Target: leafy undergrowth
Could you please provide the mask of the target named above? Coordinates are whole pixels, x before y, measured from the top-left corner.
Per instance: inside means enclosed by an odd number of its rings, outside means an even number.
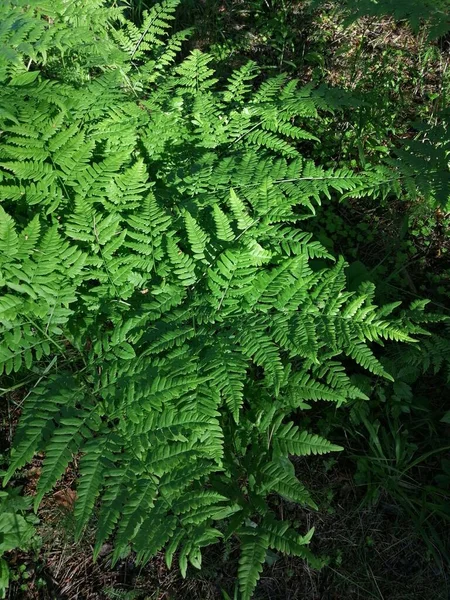
[[[385,204],[351,199],[345,202],[325,202],[318,210],[318,218],[312,225],[312,230],[330,251],[337,254],[344,254],[350,262],[365,264],[365,275],[377,283],[378,298],[391,299],[402,297],[406,300],[422,297],[426,297],[432,300],[433,305],[447,312],[450,293],[450,214],[424,206],[423,202],[391,201]]]
[[[450,91],[450,39],[448,34],[429,39],[429,28],[425,27],[413,32],[406,19],[396,20],[391,15],[366,16],[350,22],[342,2],[301,0],[205,0],[201,2],[186,0],[177,13],[178,27],[191,27],[195,30],[189,46],[205,49],[214,57],[218,71],[224,76],[250,59],[262,67],[262,78],[285,72],[305,83],[324,84],[347,94],[348,107],[335,117],[331,116],[320,124],[321,144],[312,149],[312,155],[322,162],[360,167],[383,160],[397,147],[415,135],[412,124],[419,120],[438,122],[440,112],[448,106]],[[146,3],[135,0],[135,5],[145,9]]]

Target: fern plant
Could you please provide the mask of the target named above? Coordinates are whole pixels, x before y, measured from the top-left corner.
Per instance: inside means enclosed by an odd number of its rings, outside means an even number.
[[[410,200],[423,199],[433,209],[440,211],[448,210],[450,199],[450,178],[449,155],[450,142],[449,129],[449,111],[445,109],[436,115],[436,122],[432,124],[421,122],[413,124],[418,132],[414,139],[404,141],[395,151],[396,157],[386,158],[381,165],[376,165],[366,171],[361,178],[361,185],[351,191],[352,197],[378,197],[385,198],[389,196],[405,197]]]
[[[219,86],[209,56],[195,49],[181,64],[175,64],[176,52],[187,32],[168,37],[168,25],[178,1],[166,0],[150,9],[139,29],[101,1],[73,2],[10,1],[2,3],[0,183],[1,367],[4,378],[30,382],[4,484],[41,451],[45,456],[34,502],[36,511],[76,454],[80,457],[75,513],[78,539],[94,514],[98,520],[94,558],[107,538],[114,537],[114,562],[132,549],[142,564],[164,547],[169,567],[176,553],[183,576],[190,565],[201,567],[201,548],[233,535],[241,541],[239,580],[243,599],[251,598],[269,548],[303,558],[316,568],[322,564],[307,548],[313,531],[300,534],[270,511],[270,497],[277,494],[312,510],[315,501],[296,476],[290,457],[339,451],[341,447],[304,428],[303,412],[318,400],[340,404],[365,396],[346,372],[349,363],[389,379],[372,346],[386,340],[412,342],[411,334],[424,332],[413,320],[392,316],[397,305],[375,306],[373,285],[363,285],[357,293],[346,291],[345,261],[335,260],[302,227],[324,195],[346,192],[361,186],[361,178],[344,169],[323,169],[305,158],[308,145],[319,142],[311,130],[323,111],[333,110],[322,95],[280,75],[253,88],[258,67],[249,62]]]

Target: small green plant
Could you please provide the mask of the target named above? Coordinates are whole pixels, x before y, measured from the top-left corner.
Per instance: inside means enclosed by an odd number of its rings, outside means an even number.
[[[141,592],[133,590],[121,590],[114,587],[109,587],[102,590],[108,600],[140,600],[145,595]]]
[[[424,485],[418,478],[416,471],[433,456],[444,456],[450,447],[446,446],[422,453],[408,431],[398,419],[392,421],[386,426],[377,421],[369,421],[370,417],[360,414],[359,426],[364,425],[368,443],[365,452],[353,457],[356,463],[355,483],[359,486],[363,486],[366,492],[363,503],[376,505],[382,497],[388,498],[398,506],[402,513],[410,518],[431,554],[440,565],[444,561],[448,563],[450,559],[443,534],[450,520],[449,505],[450,497],[448,485],[436,486],[433,480]],[[442,471],[437,480],[441,481],[446,471]]]
[[[39,542],[35,527],[39,520],[30,512],[33,501],[20,495],[20,489],[16,488],[15,489],[6,491],[0,491],[0,598],[6,598],[6,593],[8,589],[10,581],[10,569],[8,565],[7,553],[14,550],[19,550],[28,551],[37,545]],[[25,565],[20,565],[18,572],[25,576]]]
[[[445,477],[446,464],[445,457],[450,447],[444,430],[445,417],[439,403],[433,407],[433,399],[428,397],[429,382],[433,381],[437,394],[446,394],[449,378],[449,350],[448,319],[442,316],[441,334],[435,334],[420,344],[401,353],[394,352],[383,360],[384,367],[396,378],[393,383],[379,381],[375,386],[368,378],[358,377],[359,386],[365,391],[371,401],[355,401],[351,407],[348,435],[361,450],[352,457],[356,463],[355,483],[365,489],[364,503],[375,505],[384,497],[388,497],[412,520],[430,552],[440,564],[443,559],[450,561],[442,533],[448,525],[450,496],[448,483]],[[440,474],[433,478],[429,464]]]
[[[223,598],[223,600],[239,600],[239,591],[237,585],[234,590],[234,593],[232,598],[225,590],[221,590]]]

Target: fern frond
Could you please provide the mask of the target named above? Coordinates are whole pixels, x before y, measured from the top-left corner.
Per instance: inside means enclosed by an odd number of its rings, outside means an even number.
[[[240,590],[243,600],[250,600],[252,596],[258,580],[262,571],[264,562],[269,544],[268,536],[257,529],[247,527],[240,532],[241,546],[241,553],[239,561],[238,577]]]
[[[280,426],[278,430],[273,435],[274,451],[276,455],[284,456],[291,454],[298,456],[304,456],[312,454],[322,454],[335,451],[341,451],[343,448],[330,442],[319,435],[309,433],[305,431],[299,431],[299,427],[290,422],[285,425]]]
[[[77,498],[74,510],[76,521],[75,539],[79,540],[87,523],[91,517],[96,499],[103,482],[103,476],[107,466],[107,460],[104,453],[105,447],[105,438],[95,438],[88,441],[82,448],[83,454],[80,463],[80,467],[82,474],[77,490]]]
[[[115,564],[144,521],[153,505],[157,495],[156,478],[141,478],[134,482],[133,491],[132,495],[128,496],[127,501],[122,512],[118,529],[115,539],[115,548],[112,560],[113,564]]]
[[[235,238],[235,235],[231,227],[229,218],[221,208],[216,204],[214,204],[213,209],[213,214],[216,227],[216,231],[218,239],[228,242],[232,242]]]
[[[282,552],[303,558],[314,568],[319,569],[323,566],[324,562],[315,557],[311,551],[305,547],[309,542],[314,532],[314,529],[310,530],[306,536],[300,536],[292,529],[289,522],[281,522],[267,516],[259,527],[267,536],[269,547]]]
[[[241,103],[248,95],[252,87],[250,82],[257,77],[259,70],[255,62],[249,61],[238,70],[231,75],[227,83],[226,90],[223,95],[224,101],[226,102]]]
[[[310,494],[297,478],[294,473],[294,469],[292,463],[288,460],[280,458],[269,463],[262,469],[263,478],[262,491],[270,491],[278,493],[287,500],[311,507],[317,509],[317,505],[313,501]]]
[[[3,482],[4,486],[11,478],[15,472],[27,464],[38,450],[42,449],[43,442],[55,428],[56,424],[53,419],[57,417],[63,407],[71,407],[78,398],[79,391],[75,381],[64,377],[60,378],[55,377],[48,382],[35,388],[27,399],[24,408],[22,422],[16,433],[15,448],[11,456],[11,461]]]
[[[185,59],[181,65],[175,70],[179,76],[178,85],[183,88],[191,92],[197,92],[201,90],[205,90],[213,86],[218,81],[212,77],[214,71],[207,66],[213,58],[197,49],[192,51],[189,57]]]
[[[86,424],[89,414],[88,412],[80,418],[80,411],[73,408],[64,414],[59,421],[59,427],[55,432],[45,449],[45,457],[42,469],[42,475],[39,479],[34,502],[34,508],[36,512],[42,499],[46,493],[50,491],[63,474],[74,454],[78,449],[81,444],[83,434],[88,437],[90,432]]]
[[[206,261],[205,252],[207,243],[209,238],[189,212],[186,212],[184,216],[188,240],[195,260]]]

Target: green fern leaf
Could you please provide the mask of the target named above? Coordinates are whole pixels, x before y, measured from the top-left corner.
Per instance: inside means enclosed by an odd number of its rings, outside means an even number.
[[[4,209],[0,205],[0,252],[6,256],[4,257],[12,258],[18,252],[19,246],[19,242],[17,234],[15,230],[15,225],[11,216],[6,213]]]
[[[333,444],[319,435],[309,433],[305,431],[299,432],[299,427],[290,422],[281,426],[274,434],[273,439],[275,455],[285,456],[291,454],[298,456],[303,456],[313,454],[322,454],[330,452],[344,450],[341,446]]]
[[[118,469],[108,469],[106,472],[105,489],[100,510],[96,532],[96,540],[93,553],[94,561],[98,558],[100,552],[103,545],[111,535],[117,523],[124,508],[128,493],[127,484],[129,484],[129,474],[125,465]]]
[[[16,471],[20,469],[30,461],[36,452],[42,448],[44,440],[56,426],[52,418],[56,418],[64,406],[70,407],[76,400],[79,392],[73,380],[63,378],[53,378],[47,383],[35,388],[25,403],[22,422],[16,433],[15,448],[11,456],[10,464],[3,481],[4,486],[9,481]]]
[[[351,357],[359,364],[371,372],[375,374],[390,380],[393,381],[392,376],[388,373],[387,373],[368,346],[362,343],[358,342],[351,345],[346,351],[350,357]]]
[[[157,491],[155,478],[148,477],[137,480],[132,493],[124,507],[115,541],[115,548],[112,559],[113,564],[115,564],[126,547],[136,534],[154,503]]]
[[[84,427],[87,415],[83,418],[80,418],[80,411],[72,408],[71,411],[60,419],[59,423],[60,427],[55,432],[46,448],[45,453],[46,453],[42,468],[42,474],[38,482],[34,504],[34,510],[37,510],[44,495],[49,492],[62,475],[72,458],[73,454],[79,447],[81,440],[82,433],[89,433],[89,430]]]
[[[248,527],[240,531],[241,547],[241,553],[239,561],[238,576],[239,586],[243,600],[251,600],[254,590],[261,574],[269,545],[269,540],[268,536],[257,529]]]
[[[106,467],[106,461],[104,456],[105,442],[104,438],[95,438],[88,441],[82,449],[84,453],[80,462],[80,468],[82,475],[77,490],[77,497],[74,510],[76,520],[75,539],[79,540],[92,514],[95,502],[103,482],[103,477]]]
[[[300,557],[307,561],[313,568],[320,569],[325,563],[313,555],[309,549],[305,547],[309,542],[315,530],[311,529],[306,536],[300,536],[292,529],[290,523],[286,521],[280,522],[268,515],[264,519],[260,526],[261,529],[267,537],[269,547],[287,554]]]
[[[249,229],[254,224],[254,220],[248,215],[248,211],[243,202],[237,195],[235,191],[231,188],[230,193],[229,203],[235,219],[236,219],[238,228],[245,231]]]
[[[194,259],[202,261],[206,261],[205,254],[206,245],[208,241],[208,237],[201,228],[189,212],[185,212],[184,216],[188,239],[193,253]]]
[[[218,239],[228,242],[232,242],[234,240],[235,236],[230,224],[230,222],[227,216],[220,207],[216,204],[214,204],[213,209],[213,214],[216,226],[217,235]]]
[[[289,459],[279,458],[268,463],[262,470],[263,478],[262,490],[276,492],[285,498],[286,500],[308,506],[317,510],[317,506],[313,501],[310,494],[297,478],[292,464]]]

